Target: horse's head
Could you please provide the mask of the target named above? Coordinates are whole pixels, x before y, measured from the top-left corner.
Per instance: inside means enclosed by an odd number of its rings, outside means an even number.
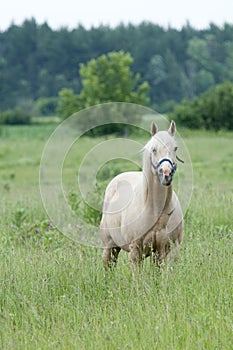
[[[150,158],[150,163],[151,171],[158,177],[161,184],[165,186],[169,186],[172,182],[174,173],[175,173],[177,165],[176,166],[177,155],[176,157],[177,145],[174,137],[176,130],[176,126],[174,121],[172,121],[168,130],[169,131],[159,131],[154,121],[151,126],[151,133],[152,137],[146,146],[146,148],[149,152]]]

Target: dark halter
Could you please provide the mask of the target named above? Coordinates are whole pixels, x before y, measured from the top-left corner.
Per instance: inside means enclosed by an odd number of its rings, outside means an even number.
[[[184,162],[181,158],[176,155],[176,159],[182,163],[184,163]]]
[[[156,170],[160,167],[162,163],[166,161],[167,162],[169,163],[169,166],[171,170],[171,176],[173,176],[177,168],[177,166],[175,163],[173,166],[173,164],[169,158],[164,158],[162,159],[155,165],[152,160],[152,156],[150,154],[150,158],[151,166]]]

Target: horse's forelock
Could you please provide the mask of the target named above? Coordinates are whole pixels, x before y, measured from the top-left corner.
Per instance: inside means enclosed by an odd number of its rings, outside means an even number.
[[[143,148],[142,150],[143,152],[146,151],[150,152],[153,147],[156,143],[155,137],[153,135],[151,138]]]

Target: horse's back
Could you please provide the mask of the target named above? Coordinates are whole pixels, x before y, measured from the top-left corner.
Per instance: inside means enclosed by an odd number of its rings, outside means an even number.
[[[122,191],[126,191],[128,194],[135,190],[137,184],[141,178],[142,174],[142,172],[136,171],[131,171],[133,172],[128,172],[122,173],[113,178],[108,185],[105,192],[104,201],[103,211],[105,212],[108,208],[109,204],[115,200],[119,195]]]

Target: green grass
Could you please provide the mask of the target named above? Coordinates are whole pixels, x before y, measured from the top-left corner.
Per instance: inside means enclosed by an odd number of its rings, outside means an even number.
[[[185,219],[185,234],[178,260],[171,270],[157,271],[146,261],[142,272],[134,282],[132,278],[128,254],[121,253],[117,269],[105,277],[103,272],[100,249],[81,246],[65,237],[54,229],[48,221],[40,199],[38,181],[38,175],[41,153],[45,143],[54,126],[50,125],[38,126],[2,128],[0,138],[0,189],[1,193],[0,246],[0,349],[102,349],[194,349],[208,349],[231,350],[233,339],[233,309],[232,256],[233,252],[232,237],[232,203],[233,199],[232,134],[226,133],[184,132],[184,139],[190,151],[194,169],[194,187],[192,201]],[[74,160],[81,161],[80,155],[73,155],[67,163],[68,182],[72,180],[72,167],[76,167]],[[100,140],[82,139],[79,154],[84,154],[87,146]]]

